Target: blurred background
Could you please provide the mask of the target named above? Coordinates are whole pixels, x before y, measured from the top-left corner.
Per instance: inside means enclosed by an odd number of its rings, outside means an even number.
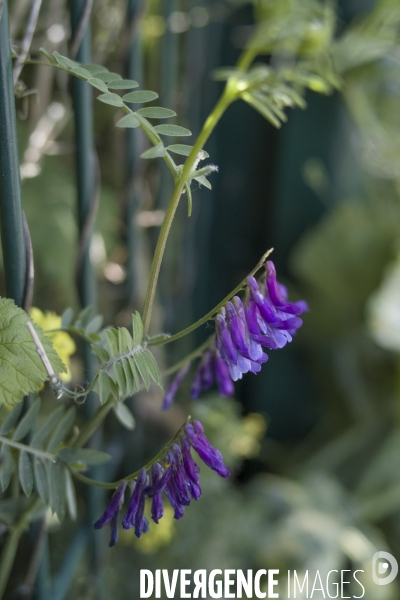
[[[231,105],[205,148],[220,171],[211,176],[212,189],[195,189],[193,216],[188,220],[185,202],[178,208],[162,269],[152,331],[176,332],[205,314],[239,283],[269,247],[281,281],[289,286],[293,299],[305,298],[311,308],[297,337],[289,347],[274,353],[259,375],[248,375],[237,386],[234,400],[211,395],[191,403],[188,382],[168,414],[160,413],[162,398],[156,389],[127,401],[137,422],[134,430],[125,430],[111,414],[103,427],[103,449],[113,455],[112,466],[103,467],[102,479],[115,479],[142,466],[182,424],[188,412],[199,417],[235,474],[227,482],[205,471],[202,500],[190,506],[183,520],[174,522],[172,511],[140,541],[125,533],[114,550],[107,549],[107,532],[87,533],[82,520],[88,499],[79,487],[77,520],[47,520],[37,566],[28,580],[33,540],[26,535],[14,568],[7,597],[47,600],[139,597],[139,569],[255,569],[305,570],[363,569],[367,600],[399,599],[399,585],[377,586],[371,582],[371,556],[378,550],[388,550],[400,560],[400,414],[399,406],[400,290],[400,9],[397,0],[340,0],[336,6],[335,38],[330,44],[341,80],[340,90],[329,95],[306,92],[307,110],[288,110],[288,122],[278,131],[243,101]],[[90,12],[92,60],[159,93],[161,105],[177,110],[180,124],[197,134],[223,88],[209,76],[216,67],[234,65],[254,23],[259,5],[275,11],[277,2],[170,0],[95,0]],[[67,306],[80,307],[74,275],[78,241],[74,123],[71,84],[66,74],[46,67],[26,65],[16,86],[23,203],[32,238],[36,273],[33,306],[61,314]],[[115,128],[115,109],[96,102],[94,109],[94,139],[101,176],[101,193],[89,255],[97,276],[93,293],[106,325],[127,326],[132,311],[142,309],[150,260],[172,188],[171,178],[161,161],[138,160],[147,143],[138,132]],[[71,34],[69,5],[62,0],[43,0],[30,53],[37,59],[40,46],[67,56]],[[173,364],[208,336],[206,327],[157,353],[161,367]],[[32,4],[27,0],[12,0],[9,5],[11,37],[17,49],[24,36]],[[70,359],[72,383],[79,384],[86,375],[80,348]],[[101,514],[106,496],[98,496],[94,516]],[[361,589],[348,587],[349,597]]]

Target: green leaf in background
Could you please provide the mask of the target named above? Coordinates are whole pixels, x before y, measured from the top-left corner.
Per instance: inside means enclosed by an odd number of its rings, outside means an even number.
[[[44,444],[53,432],[62,419],[65,410],[64,406],[58,407],[52,412],[50,414],[34,434],[30,443],[30,447],[37,448],[43,447]]]
[[[130,430],[134,430],[136,424],[135,419],[132,413],[126,405],[122,402],[119,402],[113,406],[113,411],[115,415],[118,420],[126,429]]]
[[[68,513],[71,519],[71,520],[75,521],[77,517],[77,504],[75,486],[71,475],[67,469],[65,471],[65,476],[66,480],[65,484],[66,488],[66,500]]]
[[[0,298],[0,405],[5,404],[9,405],[20,401],[23,396],[38,390],[48,377],[26,324],[29,318],[26,312],[16,306],[12,300]],[[51,340],[46,336],[38,325],[34,324],[36,330],[56,374],[57,373],[66,372],[65,366],[54,350]]]
[[[75,407],[71,407],[61,419],[56,426],[48,443],[46,450],[49,452],[53,452],[58,446],[64,440],[68,434],[75,421],[76,413]]]
[[[70,306],[63,312],[62,317],[62,321],[61,325],[63,328],[68,326],[72,323],[74,314],[73,310]]]
[[[15,431],[13,436],[13,440],[19,441],[25,437],[31,430],[35,425],[35,421],[40,409],[41,403],[40,398],[37,398],[30,408],[21,420],[18,425]]]
[[[47,468],[45,463],[40,457],[34,457],[34,468],[35,482],[37,491],[42,499],[48,506],[50,502],[50,491],[47,472]]]
[[[141,158],[147,159],[151,159],[165,156],[166,154],[166,150],[162,142],[160,142],[160,143],[144,152],[141,154]]]
[[[107,104],[118,107],[122,107],[124,104],[121,98],[121,97],[116,94],[110,93],[105,93],[97,97],[98,100],[106,104]]]
[[[19,477],[22,489],[26,496],[29,497],[32,491],[33,487],[33,474],[31,462],[28,453],[25,451],[21,451],[19,457],[18,470],[19,468]]]
[[[146,107],[138,110],[137,113],[147,118],[161,119],[174,117],[176,115],[175,111],[168,109],[160,107]]]
[[[110,460],[111,456],[104,452],[88,448],[65,447],[60,450],[57,455],[60,460],[67,463],[72,463],[82,465],[94,465],[101,464]]]
[[[12,473],[12,459],[10,451],[8,445],[4,444],[1,449],[0,456],[0,482],[1,488],[3,492],[8,488],[10,481]]]
[[[126,128],[135,128],[139,127],[140,123],[139,119],[134,114],[130,114],[121,118],[116,124],[117,127]]]
[[[19,403],[13,408],[4,421],[1,426],[0,431],[0,435],[7,435],[11,430],[14,426],[18,420],[21,413],[23,407],[23,403]]]
[[[129,80],[121,79],[120,80],[116,80],[108,82],[108,89],[119,89],[121,90],[130,89],[134,88],[139,87],[139,83],[133,80]]]
[[[144,103],[149,102],[158,98],[158,93],[151,91],[144,90],[142,91],[138,91],[129,93],[123,96],[124,102],[135,103]]]
[[[185,136],[190,136],[192,135],[191,131],[183,127],[176,125],[164,124],[166,125],[160,125],[153,127],[160,135],[173,136],[178,136],[176,137]]]
[[[48,477],[50,492],[50,506],[53,513],[55,513],[60,520],[63,518],[65,510],[66,492],[65,485],[66,481],[65,476],[65,467],[59,460],[54,462],[49,462],[48,469]]]

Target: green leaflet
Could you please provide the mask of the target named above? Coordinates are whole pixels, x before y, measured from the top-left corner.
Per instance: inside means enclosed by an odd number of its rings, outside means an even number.
[[[158,107],[146,107],[138,110],[137,112],[143,116],[147,118],[159,119],[170,118],[176,116],[176,112],[172,110],[166,108]]]
[[[31,447],[38,448],[42,447],[49,437],[53,434],[54,430],[62,419],[65,410],[64,406],[60,406],[51,413],[37,430],[34,434],[30,443]]]
[[[52,452],[56,449],[61,442],[65,439],[69,432],[75,420],[76,412],[75,407],[71,407],[61,419],[58,423],[54,430],[50,439],[47,446],[47,451]]]
[[[2,447],[0,454],[0,482],[1,488],[3,492],[8,488],[10,481],[12,473],[12,459],[10,451],[8,446],[4,444]]]
[[[54,462],[49,462],[48,467],[48,477],[50,497],[50,505],[52,512],[56,514],[59,519],[62,520],[65,510],[66,492],[65,485],[66,487],[65,466],[59,461]]]
[[[124,403],[120,402],[113,406],[113,411],[115,415],[118,420],[126,429],[131,430],[135,429],[135,419],[132,413]]]
[[[190,136],[192,135],[191,131],[183,127],[176,125],[167,124],[163,125],[158,125],[153,128],[161,135],[174,136]]]
[[[36,457],[33,459],[34,463],[34,468],[35,482],[36,488],[39,494],[46,505],[49,505],[50,499],[50,491],[47,472],[47,468],[45,462],[40,458]]]
[[[135,103],[144,103],[149,102],[158,98],[158,94],[156,92],[145,90],[140,91],[132,92],[125,95],[123,97],[124,102]]]
[[[40,409],[41,403],[40,398],[37,398],[30,408],[21,420],[18,425],[15,431],[13,436],[13,440],[18,441],[23,439],[31,430],[35,425],[35,421]]]
[[[71,520],[75,521],[77,517],[77,504],[75,488],[73,480],[71,475],[68,470],[65,470],[65,476],[66,480],[65,484],[66,486],[66,498],[68,513],[71,519]]]
[[[48,377],[26,324],[29,318],[25,311],[17,307],[11,299],[0,298],[0,406],[4,404],[9,405],[20,401],[24,395],[38,390]],[[60,373],[67,370],[55,351],[49,338],[45,336],[41,328],[35,324],[35,328],[37,332],[55,372]]]
[[[140,86],[139,85],[136,81],[132,80],[117,79],[117,80],[110,81],[108,84],[108,89],[118,89],[122,90],[135,88]]]
[[[197,181],[197,182],[206,187],[209,189],[213,189],[212,188],[211,184],[205,176],[201,175],[193,178]]]
[[[109,359],[103,366],[99,374],[98,387],[101,403],[105,403],[111,393],[117,400],[135,394],[143,386],[148,390],[152,380],[162,389],[162,378],[157,364],[150,350],[142,345],[143,327],[140,315],[137,311],[132,317],[132,336],[127,328],[111,329],[105,331]]]
[[[121,97],[116,94],[112,93],[105,93],[100,95],[97,99],[103,103],[118,107],[122,107],[124,104],[121,98]]]
[[[160,142],[160,143],[144,152],[141,154],[141,158],[148,159],[156,158],[165,156],[166,154],[166,150],[162,142]]]
[[[29,455],[26,451],[20,451],[18,466],[19,470],[19,476],[22,488],[26,496],[30,497],[33,487],[33,472],[31,463]]]

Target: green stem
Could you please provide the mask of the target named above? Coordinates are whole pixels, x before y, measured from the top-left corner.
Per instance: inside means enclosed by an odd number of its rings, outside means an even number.
[[[0,559],[0,600],[3,598],[4,593],[16,555],[20,539],[22,534],[42,502],[39,497],[33,499],[32,503],[21,517],[19,521],[13,526],[5,544]]]
[[[155,339],[153,343],[151,338],[148,343],[150,345],[158,345],[170,343],[187,335],[205,323],[210,319],[234,296],[244,288],[247,286],[247,277],[252,276],[262,267],[266,260],[273,250],[274,249],[270,249],[262,256],[260,260],[254,268],[238,286],[232,291],[216,306],[204,316],[200,319],[185,329],[177,333],[170,337],[161,339]]]
[[[85,484],[106,489],[115,489],[124,481],[131,481],[137,478],[141,469],[115,482],[100,482],[87,477],[74,469],[69,465],[68,468],[73,476]],[[191,417],[189,416],[186,421],[178,431],[152,460],[146,464],[143,468],[147,471],[158,461],[164,456],[170,447],[181,435],[184,427],[190,421]]]
[[[54,454],[49,453],[43,450],[26,445],[10,439],[6,437],[0,435],[0,443],[3,443],[7,445],[15,448],[21,451],[25,451],[31,454],[39,456],[46,459],[54,461],[55,459]]]
[[[194,145],[190,154],[185,162],[181,175],[176,182],[175,187],[166,212],[157,243],[151,267],[142,317],[145,337],[149,328],[158,278],[167,240],[170,230],[183,190],[188,179],[190,179],[191,172],[195,164],[199,153],[202,149],[216,125],[227,108],[235,98],[234,94],[230,90],[228,85],[207,119]]]

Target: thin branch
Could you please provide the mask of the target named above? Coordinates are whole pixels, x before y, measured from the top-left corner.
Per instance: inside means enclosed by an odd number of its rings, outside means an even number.
[[[172,336],[166,338],[151,340],[148,341],[148,345],[164,345],[181,338],[190,333],[205,323],[215,315],[219,310],[223,306],[234,296],[247,286],[247,277],[252,276],[261,268],[273,250],[273,248],[265,253],[254,268],[241,282],[236,288],[232,291],[216,306],[203,317],[188,327]]]
[[[21,451],[25,451],[28,453],[36,455],[46,459],[54,461],[56,457],[52,454],[40,449],[32,447],[8,438],[4,436],[0,435],[0,443],[2,443],[15,448]]]
[[[57,394],[57,399],[61,398],[63,391],[63,384],[55,373],[48,357],[40,339],[33,325],[30,321],[27,321],[26,325],[31,335],[35,345],[38,354],[49,377],[51,385]]]
[[[24,38],[22,42],[21,48],[21,52],[18,57],[15,64],[13,71],[13,82],[15,86],[19,78],[23,68],[25,62],[28,55],[34,34],[37,24],[40,8],[41,8],[42,0],[33,0],[31,12],[29,16],[28,24],[26,30]]]
[[[69,470],[73,476],[85,484],[106,489],[115,489],[124,481],[131,481],[137,478],[141,470],[139,470],[115,482],[105,482],[97,481],[83,475],[68,464]],[[147,471],[151,468],[153,464],[160,460],[167,452],[170,447],[179,437],[181,435],[184,428],[191,420],[191,416],[189,415],[185,422],[174,436],[167,443],[158,454],[147,463],[143,468]]]
[[[24,303],[23,308],[28,314],[32,304],[33,291],[34,287],[34,266],[33,251],[30,233],[28,224],[26,219],[25,212],[23,212],[23,218],[24,232],[26,252],[26,277],[24,297]]]
[[[84,36],[91,14],[93,6],[93,0],[86,0],[86,2],[74,36],[71,42],[70,55],[71,60],[75,60]]]

